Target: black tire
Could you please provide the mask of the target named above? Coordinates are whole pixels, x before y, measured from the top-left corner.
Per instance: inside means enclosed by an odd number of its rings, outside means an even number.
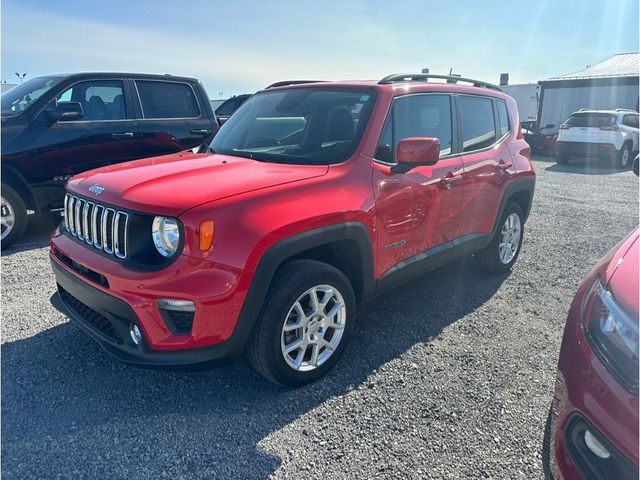
[[[256,371],[269,380],[281,385],[297,387],[316,381],[328,372],[339,359],[347,344],[355,325],[355,296],[350,282],[342,272],[332,266],[312,260],[294,260],[281,267],[276,273],[266,298],[262,315],[257,324],[247,346],[247,358]],[[298,371],[288,364],[281,349],[281,338],[283,326],[289,311],[301,295],[311,288],[321,285],[328,285],[338,290],[344,300],[346,311],[345,328],[334,352],[320,365],[310,371]]]
[[[557,154],[556,157],[556,163],[561,165],[565,165],[569,163],[569,156],[565,154]]]
[[[618,168],[624,170],[629,169],[631,165],[633,160],[632,151],[631,145],[627,143],[623,145],[623,146],[618,154],[617,163]]]
[[[544,480],[553,480],[553,476],[551,470],[551,456],[552,440],[553,432],[551,431],[552,421],[552,408],[549,408],[544,430],[542,449],[541,455],[543,467]]]
[[[20,195],[10,186],[2,181],[1,186],[1,193],[2,197],[9,205],[14,214],[15,219],[11,229],[5,238],[0,241],[0,248],[4,250],[16,241],[23,233],[27,225],[27,212],[25,204]],[[6,229],[4,224],[1,228],[3,236]],[[2,209],[2,217],[6,214],[4,206]]]
[[[521,208],[516,202],[508,201],[499,222],[497,231],[489,245],[479,252],[478,256],[481,265],[484,270],[491,273],[503,273],[511,269],[511,268],[516,261],[522,248],[522,244],[525,231],[524,224],[524,216]],[[500,258],[499,245],[501,240],[503,227],[508,217],[513,214],[518,215],[520,223],[520,235],[516,252],[512,259],[508,263],[504,263]]]

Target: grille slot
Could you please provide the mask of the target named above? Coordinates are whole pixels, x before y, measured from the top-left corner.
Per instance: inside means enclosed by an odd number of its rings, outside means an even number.
[[[103,251],[107,254],[123,259],[127,257],[127,243],[129,215],[125,212],[66,193],[64,203],[64,212],[65,216],[64,227],[66,232],[93,247]]]

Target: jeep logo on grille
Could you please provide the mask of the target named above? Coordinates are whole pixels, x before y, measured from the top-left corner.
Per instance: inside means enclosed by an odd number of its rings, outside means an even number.
[[[89,187],[89,191],[95,194],[96,196],[99,195],[105,190],[104,187],[102,187],[96,184],[94,184]]]

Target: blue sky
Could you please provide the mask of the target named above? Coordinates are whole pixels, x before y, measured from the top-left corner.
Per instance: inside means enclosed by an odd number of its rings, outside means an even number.
[[[68,0],[62,1],[2,0],[2,80],[16,82],[13,72],[28,72],[27,78],[44,74],[77,71],[133,71],[187,75],[201,78],[212,98],[254,91],[281,79],[377,79],[394,72],[415,72],[426,66],[434,73],[448,73],[450,68],[465,76],[496,82],[501,72],[510,72],[510,83],[525,83],[582,69],[615,53],[638,51],[638,0],[455,0],[447,1],[389,0],[259,1],[227,1],[185,0],[179,1]]]

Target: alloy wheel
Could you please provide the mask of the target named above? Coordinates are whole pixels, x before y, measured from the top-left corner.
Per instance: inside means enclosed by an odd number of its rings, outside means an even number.
[[[518,250],[521,238],[521,231],[522,231],[520,218],[518,214],[512,212],[506,219],[501,231],[501,237],[499,245],[499,254],[501,262],[506,265],[512,261]]]
[[[0,197],[0,211],[1,215],[0,224],[0,240],[3,240],[10,234],[14,227],[15,223],[15,212],[12,206],[4,197]]]
[[[283,324],[281,336],[281,352],[288,365],[296,371],[311,371],[322,365],[333,355],[341,341],[346,323],[346,308],[343,296],[335,287],[328,285],[317,285],[304,292],[291,306]]]

